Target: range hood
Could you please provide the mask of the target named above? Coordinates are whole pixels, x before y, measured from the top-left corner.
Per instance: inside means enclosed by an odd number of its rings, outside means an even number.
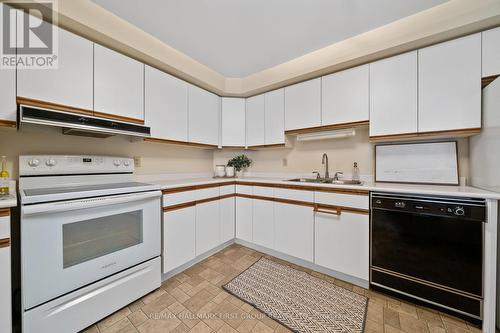
[[[63,127],[63,133],[73,135],[97,137],[108,137],[114,135],[120,135],[146,137],[150,137],[150,128],[146,126],[92,116],[82,115],[21,104],[19,106],[19,119],[20,123],[38,124],[59,127]]]

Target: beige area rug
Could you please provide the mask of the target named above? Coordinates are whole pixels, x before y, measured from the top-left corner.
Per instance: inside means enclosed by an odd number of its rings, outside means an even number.
[[[255,307],[294,332],[304,333],[309,332],[363,332],[364,328],[368,301],[366,297],[355,293],[309,274],[264,258],[262,258],[223,287],[228,292]]]

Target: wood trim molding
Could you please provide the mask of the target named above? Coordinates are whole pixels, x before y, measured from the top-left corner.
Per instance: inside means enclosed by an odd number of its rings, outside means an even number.
[[[163,211],[165,212],[177,210],[181,209],[186,208],[192,207],[196,205],[196,201],[191,201],[193,202],[190,202],[179,204],[163,207]]]
[[[155,138],[148,137],[150,138],[144,138],[144,142],[161,143],[166,144],[179,145],[192,147],[203,148],[215,149],[219,147],[216,145],[205,144],[199,143],[188,142],[165,139]]]
[[[3,217],[10,216],[10,209],[8,208],[2,208],[4,209],[0,209],[0,217]]]
[[[366,121],[362,121],[346,123],[330,125],[319,126],[315,127],[306,128],[290,130],[285,131],[286,136],[287,135],[296,135],[301,134],[318,132],[334,130],[341,129],[354,128],[365,127],[369,126],[369,122],[367,119]]]
[[[358,214],[369,215],[369,210],[367,209],[363,209],[351,207],[343,206],[331,205],[315,203],[315,208],[319,209],[336,210],[344,211],[346,212]]]
[[[221,195],[219,198],[220,200],[230,198],[236,197],[236,193],[230,193],[232,194]]]
[[[49,102],[33,99],[17,96],[16,101],[17,104],[27,105],[35,107],[60,111],[72,113],[82,114],[84,115],[93,116],[94,112],[91,110],[83,109],[65,105]]]
[[[6,238],[4,239],[0,239],[0,248],[2,248],[9,247],[10,245],[10,238]]]
[[[94,111],[93,114],[94,116],[124,122],[133,123],[141,125],[144,125],[144,120],[140,119],[122,116],[110,114],[102,112]]]
[[[0,119],[0,127],[15,128],[17,127],[17,123],[16,121],[8,120],[4,120]]]
[[[196,185],[180,187],[175,188],[163,189],[162,192],[164,195],[182,192],[198,190],[199,189],[203,189],[216,187],[225,186],[235,185],[236,182],[230,182],[212,183],[208,184]]]
[[[327,192],[334,193],[348,194],[357,195],[365,195],[365,196],[369,195],[369,191],[367,190],[354,189],[342,188],[332,188],[324,187],[310,186],[290,184],[276,184],[270,183],[248,182],[240,182],[236,181],[236,185],[249,186],[255,186],[276,188],[280,188],[296,190],[313,191]]]
[[[287,148],[285,143],[281,144],[273,144],[261,145],[249,146],[246,148],[251,149],[257,150],[262,149],[272,149]]]
[[[215,196],[217,197],[212,197],[201,199],[196,201],[196,205],[205,203],[215,201],[220,200],[220,196]]]
[[[493,76],[484,77],[482,78],[481,83],[481,87],[484,88],[497,79],[500,75],[491,75]]]
[[[415,133],[407,133],[388,135],[374,136],[370,136],[370,141],[379,141],[400,140],[416,138],[439,137],[461,137],[472,136],[480,133],[482,128],[469,128],[467,129],[448,130],[440,131],[434,131]]]

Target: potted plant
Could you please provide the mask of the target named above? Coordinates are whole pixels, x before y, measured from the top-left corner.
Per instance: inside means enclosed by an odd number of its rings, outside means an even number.
[[[251,165],[252,162],[246,155],[242,154],[244,155],[239,155],[229,160],[227,164],[227,167],[231,168],[232,167],[236,171],[236,175],[237,177],[241,177],[243,170],[247,168]]]

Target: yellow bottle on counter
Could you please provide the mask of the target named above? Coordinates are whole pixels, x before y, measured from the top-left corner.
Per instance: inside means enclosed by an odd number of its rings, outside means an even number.
[[[7,170],[6,163],[6,156],[2,156],[2,169],[0,173],[0,195],[5,195],[9,194],[9,187],[10,183],[9,174]]]

